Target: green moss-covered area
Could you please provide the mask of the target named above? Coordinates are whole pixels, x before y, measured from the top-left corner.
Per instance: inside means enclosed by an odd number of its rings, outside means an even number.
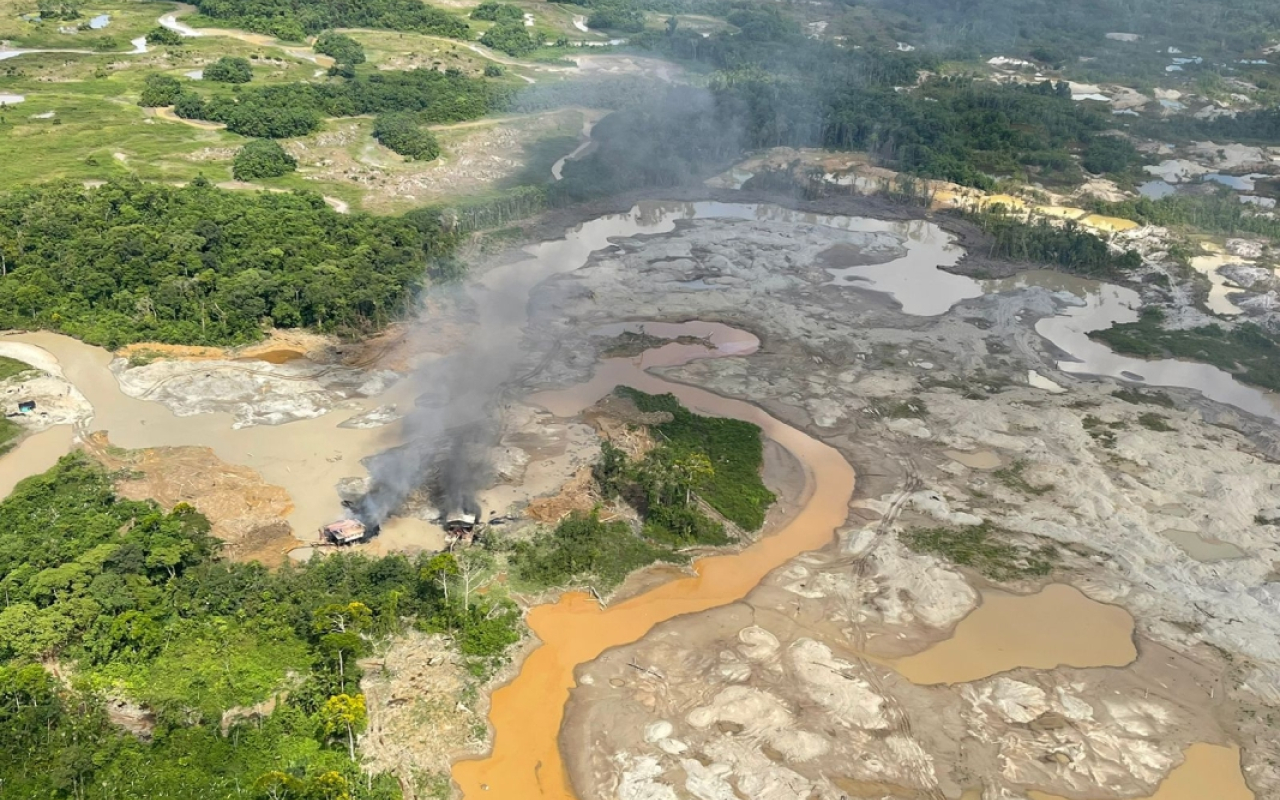
[[[673,421],[652,426],[666,446],[678,454],[701,453],[709,459],[714,473],[694,487],[698,495],[726,518],[748,531],[758,530],[764,523],[766,512],[777,497],[764,485],[761,475],[763,460],[763,443],[759,426],[744,421],[697,415],[684,408],[673,394],[653,395],[621,386],[616,392],[633,401],[642,412],[667,412],[673,415]]]
[[[450,633],[476,672],[489,671],[518,637],[519,614],[510,603],[476,593],[475,573],[465,576],[454,555],[371,558],[340,553],[272,571],[258,565],[221,561],[208,520],[187,505],[166,512],[153,503],[122,499],[113,492],[111,476],[81,453],[66,456],[49,472],[24,480],[0,506],[0,685],[0,785],[4,797],[81,798],[164,797],[185,800],[230,797],[347,798],[351,800],[390,800],[401,796],[398,782],[389,775],[367,775],[350,748],[366,718],[358,659],[370,653],[373,641],[397,634],[406,625]],[[107,715],[108,697],[141,704],[151,727],[149,741],[124,732]],[[262,720],[233,715],[224,734],[224,713],[274,697],[278,700]]]
[[[22,374],[34,370],[29,364],[18,360],[6,357],[0,356],[0,382]]]
[[[23,432],[23,428],[12,421],[0,416],[0,456],[12,449],[17,439]],[[11,358],[0,356],[0,381],[4,381],[29,372],[35,374],[33,368],[27,363]]]
[[[574,514],[562,521],[556,528],[517,545],[511,561],[515,576],[521,581],[540,588],[586,583],[601,591],[608,591],[617,586],[630,572],[657,562],[687,563],[688,558],[675,553],[668,547],[654,543],[636,534],[627,522],[619,520],[603,522],[597,509],[588,515]]]
[[[14,447],[18,438],[23,432],[23,428],[10,420],[0,417],[0,455],[7,453]]]
[[[1105,343],[1118,353],[1146,358],[1180,358],[1208,363],[1234,375],[1241,381],[1272,390],[1280,390],[1280,340],[1253,323],[1242,323],[1230,329],[1214,324],[1183,330],[1168,330],[1163,327],[1164,313],[1158,308],[1143,309],[1139,321],[1114,325],[1106,329],[1090,333],[1091,337]]]
[[[907,532],[900,537],[904,544],[913,551],[937,555],[959,565],[969,567],[992,579],[1003,581],[1048,575],[1052,570],[1057,551],[1050,545],[1032,549],[1013,543],[1008,535],[989,523],[974,526],[918,528]]]

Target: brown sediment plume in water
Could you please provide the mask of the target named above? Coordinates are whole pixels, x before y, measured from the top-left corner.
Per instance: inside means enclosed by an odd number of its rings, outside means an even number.
[[[765,435],[790,451],[805,467],[807,483],[803,507],[783,529],[736,554],[705,558],[695,562],[696,575],[668,583],[605,610],[585,593],[568,593],[557,603],[534,608],[528,615],[529,626],[543,643],[528,657],[515,681],[493,693],[490,718],[495,730],[494,750],[487,759],[459,762],[452,776],[470,800],[482,797],[567,800],[574,797],[558,748],[560,727],[577,666],[595,658],[609,648],[635,641],[663,620],[732,603],[749,593],[768,572],[803,552],[825,546],[846,518],[855,483],[855,472],[838,451],[773,418],[754,406],[692,387],[670,383],[645,372],[645,367],[682,363],[696,357],[695,345],[668,345],[634,360],[618,359],[601,362],[592,381],[566,391],[545,393],[529,399],[561,416],[575,414],[621,383],[651,393],[674,393],[685,406],[700,413],[736,418],[759,424]],[[715,355],[703,346],[701,355]]]

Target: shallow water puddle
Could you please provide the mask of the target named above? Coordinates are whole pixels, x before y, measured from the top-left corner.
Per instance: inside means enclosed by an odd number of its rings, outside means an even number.
[[[987,450],[969,452],[946,450],[944,455],[956,462],[973,469],[988,470],[996,469],[1002,465],[1002,460],[998,454],[993,451]]]
[[[960,683],[978,680],[1018,667],[1050,669],[1062,665],[1079,667],[1124,666],[1136,659],[1133,618],[1124,609],[1091,600],[1075,588],[1064,584],[1052,584],[1033,595],[1017,595],[993,590],[984,592],[982,604],[959,623],[951,637],[917,654],[891,662],[894,669],[916,684]]]
[[[1227,372],[1206,364],[1172,359],[1145,360],[1115,353],[1102,343],[1089,338],[1088,332],[1107,328],[1116,323],[1134,322],[1138,319],[1139,295],[1130,289],[1042,270],[1032,270],[1009,279],[987,283],[990,291],[995,292],[1038,286],[1057,292],[1065,292],[1077,296],[1078,304],[1037,322],[1036,332],[1072,357],[1056,364],[1061,371],[1073,374],[1106,376],[1144,385],[1192,388],[1214,400],[1258,415],[1280,420],[1280,397],[1240,382]]]
[[[1172,527],[1159,532],[1170,540],[1195,560],[1203,562],[1219,561],[1245,557],[1246,553],[1234,544],[1216,539],[1206,539],[1195,530]],[[1187,523],[1193,529],[1195,524]]]

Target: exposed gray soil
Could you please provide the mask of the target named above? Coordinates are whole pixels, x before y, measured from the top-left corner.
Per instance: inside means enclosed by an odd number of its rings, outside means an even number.
[[[621,239],[582,268],[537,289],[531,345],[545,354],[544,368],[528,380],[531,387],[561,387],[587,378],[598,346],[585,332],[610,322],[711,320],[751,330],[763,343],[755,356],[702,361],[662,371],[664,377],[749,401],[840,450],[859,472],[846,540],[799,566],[834,576],[813,598],[785,599],[783,568],[741,606],[671,622],[635,645],[585,668],[561,748],[583,797],[728,797],[730,773],[740,797],[838,797],[836,778],[891,787],[875,797],[955,796],[980,774],[1013,792],[1028,786],[1071,796],[1108,797],[1149,793],[1192,741],[1241,744],[1246,776],[1260,798],[1280,792],[1278,748],[1262,722],[1280,710],[1280,588],[1273,565],[1280,560],[1276,528],[1259,522],[1276,503],[1270,487],[1280,480],[1273,426],[1185,391],[1168,390],[1176,409],[1134,405],[1111,397],[1118,383],[1061,374],[1033,324],[1060,309],[1061,297],[1035,286],[969,300],[936,317],[908,317],[883,295],[824,285],[831,276],[810,256],[831,249],[831,229],[754,220],[693,220],[667,234]],[[943,638],[988,580],[928,557],[907,555],[896,537],[911,527],[984,521],[1057,548],[1055,580],[1069,582],[1096,600],[1121,604],[1135,616],[1142,658],[1133,668],[1109,670],[1027,670],[950,689],[920,689],[854,655],[849,632],[834,624],[798,628],[784,620],[792,606],[819,603],[812,620],[858,619],[859,636],[895,642],[894,654]],[[795,649],[839,660],[841,680],[870,685],[859,697],[897,710],[873,725],[851,707],[815,709],[796,678]],[[1021,460],[1030,492],[988,470],[966,467],[944,452],[994,452],[1005,465]],[[871,213],[914,219],[914,210],[842,197],[799,206],[804,210]],[[1237,548],[1242,558],[1200,562],[1176,543],[1184,532]],[[1004,696],[1034,698],[1032,718],[981,710]],[[738,636],[778,639],[774,653],[756,662],[733,653],[756,646]],[[692,270],[718,274],[715,290],[682,287]],[[857,545],[877,567],[873,576],[854,570],[847,548]],[[1164,414],[1174,431],[1156,432],[1136,422],[1148,410]],[[668,677],[653,684],[627,663],[633,655]],[[1190,675],[1198,689],[1155,694],[1176,675]],[[1028,385],[1031,369],[1068,390],[1058,394]],[[591,214],[631,206],[630,197],[590,209]],[[718,712],[742,701],[748,711]]]

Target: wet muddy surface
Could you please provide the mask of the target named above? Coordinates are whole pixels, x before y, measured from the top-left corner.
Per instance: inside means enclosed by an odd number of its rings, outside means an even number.
[[[894,661],[893,668],[916,684],[958,683],[974,681],[1019,667],[1050,669],[1063,665],[1078,667],[1124,666],[1136,659],[1133,618],[1124,609],[1092,601],[1078,590],[1064,584],[1052,584],[1033,595],[1016,595],[994,591],[984,592],[982,605],[961,621],[950,638],[918,654]]]

